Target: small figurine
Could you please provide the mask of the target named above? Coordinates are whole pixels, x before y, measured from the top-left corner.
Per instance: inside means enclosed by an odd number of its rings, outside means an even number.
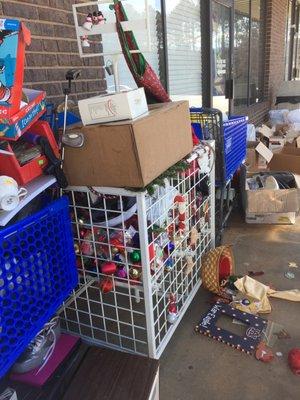
[[[106,18],[104,18],[103,13],[100,11],[98,11],[98,16],[97,14],[98,20],[98,24],[104,24],[106,22]]]
[[[90,46],[90,44],[87,36],[83,36],[81,37],[82,47],[85,48],[89,48]]]
[[[87,16],[85,21],[83,25],[83,28],[89,31],[92,29],[93,23],[93,17],[91,13],[90,12]]]
[[[169,299],[167,319],[170,324],[174,324],[178,317],[177,305],[176,304],[175,295],[171,293]]]

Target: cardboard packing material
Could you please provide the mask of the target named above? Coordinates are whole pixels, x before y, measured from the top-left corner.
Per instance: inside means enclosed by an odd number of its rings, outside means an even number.
[[[257,142],[248,142],[247,145],[247,152],[246,163],[247,171],[252,172],[254,172],[264,170],[267,168],[267,161],[265,157],[267,153],[267,159],[269,154],[270,157],[269,149],[261,142],[255,141]]]
[[[189,105],[186,101],[158,104],[152,106],[148,115],[132,121],[128,121],[86,126],[81,129],[85,138],[85,145],[81,148],[65,147],[64,170],[71,186],[101,186],[143,188],[166,170],[191,152],[193,148],[189,110]]]

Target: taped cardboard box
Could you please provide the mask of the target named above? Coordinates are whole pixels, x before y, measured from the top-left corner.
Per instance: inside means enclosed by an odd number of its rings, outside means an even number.
[[[154,105],[150,107],[149,114],[131,121],[116,122],[105,124],[86,126],[81,129],[85,138],[85,145],[81,148],[66,147],[65,152],[64,170],[71,186],[101,186],[143,188],[167,169],[183,158],[192,151],[193,146],[188,102],[181,101]]]

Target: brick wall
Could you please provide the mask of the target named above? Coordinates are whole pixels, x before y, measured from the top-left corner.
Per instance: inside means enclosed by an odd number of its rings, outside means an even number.
[[[248,111],[249,119],[254,123],[259,124],[267,119],[268,114],[268,110],[274,106],[275,99],[280,85],[284,80],[285,58],[285,34],[288,4],[288,0],[267,0],[266,9],[265,52],[265,65],[264,69],[265,73],[264,88],[265,102],[254,105],[247,110]]]
[[[23,20],[27,27],[31,30],[32,40],[31,46],[27,48],[26,55],[25,86],[35,89],[44,89],[47,93],[47,98],[51,101],[57,103],[61,102],[63,98],[63,86],[65,83],[65,75],[67,70],[73,68],[80,68],[82,71],[81,79],[76,82],[72,89],[78,94],[72,96],[74,100],[105,92],[106,84],[103,66],[103,60],[97,57],[83,60],[79,57],[72,12],[72,5],[75,0],[0,0],[0,14],[5,17]]]

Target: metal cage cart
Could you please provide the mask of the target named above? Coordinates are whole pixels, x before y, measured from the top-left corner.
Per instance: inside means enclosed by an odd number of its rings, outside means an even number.
[[[155,186],[154,193],[150,196],[148,192],[136,192],[123,189],[107,188],[69,187],[66,192],[69,196],[76,245],[79,285],[60,310],[63,329],[78,334],[88,342],[148,356],[152,358],[159,358],[201,284],[200,272],[202,255],[214,246],[214,154],[212,142],[200,145],[188,158],[189,168],[183,172],[177,172],[173,178],[164,179],[164,186]]]
[[[190,112],[192,124],[196,134],[201,139],[208,139],[215,140],[216,150],[216,185],[217,189],[216,198],[216,243],[219,244],[222,242],[222,235],[233,206],[233,191],[231,187],[231,181],[236,171],[246,159],[247,139],[247,126],[248,116],[230,116],[227,121],[223,121],[222,113],[219,109],[203,108],[191,108]]]

